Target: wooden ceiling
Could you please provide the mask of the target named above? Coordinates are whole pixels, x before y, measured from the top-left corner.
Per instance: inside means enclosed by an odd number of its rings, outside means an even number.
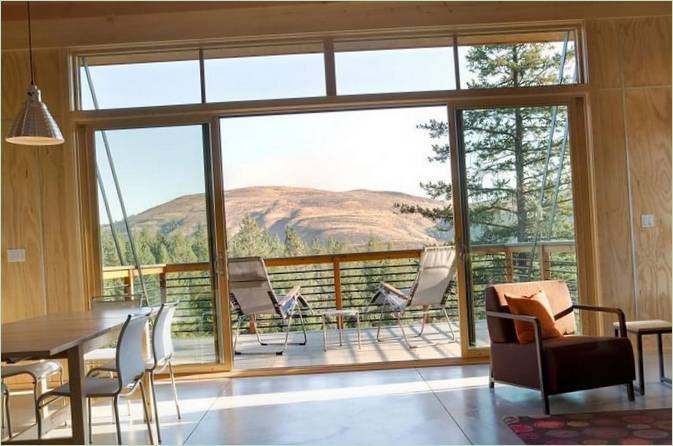
[[[31,15],[32,19],[51,20],[65,18],[77,18],[101,16],[114,16],[136,14],[140,13],[144,14],[182,12],[204,10],[211,10],[272,7],[328,3],[326,2],[277,1],[168,1],[162,2],[156,1],[31,1]],[[3,22],[7,21],[26,20],[26,2],[20,1],[1,2],[1,18]]]

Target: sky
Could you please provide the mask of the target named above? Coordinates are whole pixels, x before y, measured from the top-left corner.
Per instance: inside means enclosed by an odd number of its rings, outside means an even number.
[[[446,122],[447,116],[444,106],[395,109],[227,118],[221,120],[224,180],[226,189],[265,185],[297,186],[336,191],[363,189],[396,191],[425,197],[419,181],[438,180],[450,181],[449,165],[428,162],[433,141],[417,125],[433,119]],[[128,214],[132,215],[183,195],[205,192],[202,131],[198,125],[159,128],[116,130],[106,132]],[[323,54],[306,54],[205,60],[206,95],[208,102],[320,96],[325,95]],[[336,53],[337,93],[348,94],[455,89],[452,48],[400,50]],[[100,108],[110,108],[200,103],[199,68],[197,59],[185,61],[89,67]],[[122,218],[101,134],[96,135],[97,157],[102,180],[107,191],[114,221]],[[84,109],[94,109],[86,78],[83,74],[82,104]],[[460,53],[461,84],[470,79],[464,58]],[[107,222],[101,201],[101,222]]]
[[[415,127],[431,118],[443,121],[447,119],[445,107],[424,107],[395,109],[227,118],[221,120],[225,189],[264,185],[278,185],[306,187],[335,191],[362,189],[398,191],[421,196],[425,195],[418,182],[433,179],[450,180],[449,166],[428,162],[432,141],[425,131]],[[205,192],[202,135],[199,125],[159,128],[106,131],[128,215],[132,215],[182,195]],[[324,95],[323,55],[319,54],[305,55],[206,60],[206,90],[208,101],[243,100]],[[404,50],[337,54],[336,65],[339,91],[345,94],[455,88],[450,48],[437,48],[412,51]],[[179,62],[90,67],[91,76],[101,109],[129,106],[195,103],[200,101],[197,60]],[[122,217],[103,143],[102,136],[98,131],[96,147],[100,173],[107,192],[114,221]],[[93,109],[90,91],[83,75],[82,108]],[[101,201],[101,222],[107,221]]]

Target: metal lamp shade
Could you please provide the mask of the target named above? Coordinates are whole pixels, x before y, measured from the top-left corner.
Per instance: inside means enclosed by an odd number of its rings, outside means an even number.
[[[42,102],[40,90],[32,83],[27,92],[27,98],[23,109],[17,117],[6,140],[11,143],[25,145],[55,145],[62,144],[64,140],[63,136],[56,122],[48,110],[47,106]]]

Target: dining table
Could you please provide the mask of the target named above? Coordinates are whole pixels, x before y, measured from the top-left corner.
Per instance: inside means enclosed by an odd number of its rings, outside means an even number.
[[[71,389],[70,404],[72,437],[45,438],[41,440],[33,439],[22,441],[10,441],[6,443],[45,444],[90,444],[86,398],[83,387],[86,374],[84,357],[85,353],[107,345],[114,339],[129,315],[153,314],[153,307],[116,308],[100,308],[82,312],[65,312],[48,314],[2,324],[1,341],[1,359],[10,363],[22,360],[67,359],[68,381]],[[146,330],[145,348],[149,350],[149,331]],[[151,393],[146,401],[147,406],[152,406],[153,400]],[[149,413],[153,414],[153,407],[149,407]],[[151,392],[151,385],[145,388]]]

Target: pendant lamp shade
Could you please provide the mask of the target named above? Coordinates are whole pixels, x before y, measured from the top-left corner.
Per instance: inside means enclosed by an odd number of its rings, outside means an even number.
[[[23,109],[18,115],[6,139],[10,143],[25,145],[56,145],[64,142],[63,136],[56,122],[48,110],[46,104],[42,102],[40,90],[32,83],[28,90],[25,104]]]
[[[26,1],[27,19],[27,31],[30,68],[30,85],[27,92],[27,97],[23,108],[16,118],[6,139],[10,143],[25,145],[53,145],[62,144],[64,140],[63,136],[56,122],[48,110],[47,106],[42,102],[41,93],[35,84],[34,67],[33,62],[30,2]]]

